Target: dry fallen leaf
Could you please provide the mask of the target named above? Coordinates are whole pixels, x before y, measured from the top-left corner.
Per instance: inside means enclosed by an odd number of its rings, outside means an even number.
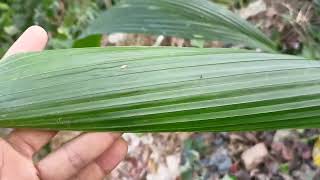
[[[320,138],[319,136],[315,143],[313,149],[313,154],[312,152],[313,160],[313,161],[316,166],[320,167]]]

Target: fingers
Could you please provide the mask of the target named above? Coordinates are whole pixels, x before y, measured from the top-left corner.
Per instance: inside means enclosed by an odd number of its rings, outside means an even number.
[[[41,147],[48,143],[48,142],[55,134],[55,132],[36,131],[32,130],[15,130],[8,136],[8,141],[12,144],[14,148],[26,156],[30,158],[32,157],[34,153],[41,149]],[[5,55],[5,57],[16,53],[34,51],[39,51],[43,50],[46,45],[48,38],[46,31],[42,28],[38,26],[31,26],[26,30],[10,48]]]
[[[88,180],[86,179],[95,180],[101,180],[115,168],[124,158],[127,153],[127,149],[128,149],[127,143],[124,139],[120,138],[112,145],[113,146],[109,149],[108,149],[101,154],[95,161],[91,163],[83,169],[82,169],[80,173],[71,179],[72,180]]]
[[[6,141],[1,138],[0,139],[0,165],[1,169],[0,178],[2,180],[7,179],[25,179],[29,180],[34,179],[35,176],[36,178],[37,173],[35,168],[34,167],[33,162],[28,159],[24,158],[21,158],[21,155]],[[24,171],[19,171],[19,170],[23,170]]]
[[[19,152],[28,158],[32,158],[33,155],[40,150],[43,146],[47,144],[50,139],[57,133],[53,131],[47,131],[27,130],[14,130],[13,132],[8,135],[7,141]]]
[[[101,156],[97,158],[96,163],[103,171],[105,176],[107,174],[108,174],[124,159],[126,155],[128,150],[128,146],[126,141],[122,138],[118,139],[111,148],[104,152]]]
[[[82,169],[84,170],[79,177],[96,176],[97,178],[102,177],[113,169],[123,158],[127,150],[127,146],[124,140],[121,139],[117,141],[120,135],[115,133],[86,133],[71,141],[39,162],[37,166],[40,179],[67,179],[73,176]],[[46,144],[57,133],[52,131],[20,130],[14,130],[7,138],[8,142],[18,151],[27,157],[30,158]],[[32,26],[25,31],[6,53],[4,57],[6,57],[21,52],[40,51],[44,49],[48,39],[47,33],[40,26]],[[93,161],[95,162],[88,165],[88,164]],[[93,174],[90,172],[96,172]]]
[[[39,26],[31,26],[23,33],[9,49],[4,56],[5,57],[15,54],[23,52],[27,52],[40,51],[44,49],[46,45],[48,40],[48,36],[46,31],[44,29]]]
[[[87,166],[91,162],[101,155],[105,150],[112,146],[113,143],[119,138],[120,134],[116,133],[87,133],[81,135],[75,139],[64,145],[56,151],[50,154],[36,165],[38,169],[41,179],[51,180],[52,179],[67,179],[73,176],[83,168]]]

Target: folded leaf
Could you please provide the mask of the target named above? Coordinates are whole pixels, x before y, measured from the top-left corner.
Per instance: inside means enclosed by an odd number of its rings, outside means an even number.
[[[0,62],[0,127],[23,128],[35,128],[59,130],[110,131],[129,131],[133,132],[166,131],[239,131],[290,128],[311,128],[320,126],[320,62],[308,60],[301,57],[287,55],[260,53],[244,50],[226,49],[170,48],[116,47],[114,48],[89,48],[46,51],[39,53],[29,53],[12,56]]]
[[[94,34],[118,32],[135,33],[143,33],[174,36],[190,39],[221,40],[225,42],[234,44],[237,43],[244,44],[250,47],[257,48],[271,52],[276,50],[276,45],[260,31],[252,25],[238,16],[221,6],[213,3],[207,0],[122,0],[118,5],[103,13],[91,24],[85,34]]]

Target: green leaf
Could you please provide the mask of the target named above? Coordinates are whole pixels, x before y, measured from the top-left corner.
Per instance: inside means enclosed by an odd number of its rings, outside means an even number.
[[[289,174],[289,170],[290,168],[288,163],[282,163],[284,164],[280,164],[279,169],[280,172],[285,174]]]
[[[213,3],[207,0],[145,0],[124,0],[118,5],[103,13],[90,25],[85,34],[94,34],[118,32],[157,34],[175,36],[191,39],[220,40],[232,44],[237,43],[244,44],[250,47],[259,48],[263,50],[272,52],[276,50],[276,45],[260,31],[252,25],[238,16],[221,6]]]
[[[5,3],[0,2],[0,11],[3,10],[8,10],[11,8]]]
[[[222,179],[223,180],[237,180],[237,177],[228,175],[227,173]]]
[[[231,131],[264,130],[288,128],[311,128],[320,127],[320,62],[307,60],[302,57],[278,54],[258,53],[251,51],[230,49],[173,48],[116,47],[112,48],[90,48],[46,51],[39,53],[30,53],[17,55],[9,57],[0,62],[0,127],[23,128],[36,128],[60,130],[65,130],[143,132],[155,131]]]
[[[99,47],[101,46],[102,36],[103,35],[92,35],[90,36],[89,36],[85,38],[79,39],[74,41],[73,46],[73,48],[77,48],[90,47]]]

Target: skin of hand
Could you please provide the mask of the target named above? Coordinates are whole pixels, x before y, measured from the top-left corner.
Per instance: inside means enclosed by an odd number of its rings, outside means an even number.
[[[32,159],[35,154],[55,136],[57,132],[51,131],[43,131],[24,129],[14,130],[4,139],[0,137],[0,180],[16,180],[20,179],[27,180],[85,180],[101,180],[123,160],[127,152],[127,144],[119,133],[84,133],[63,145],[63,146],[36,163]],[[31,26],[25,31],[6,53],[4,57],[21,52],[41,51],[45,48],[48,38],[46,31],[38,26]]]

